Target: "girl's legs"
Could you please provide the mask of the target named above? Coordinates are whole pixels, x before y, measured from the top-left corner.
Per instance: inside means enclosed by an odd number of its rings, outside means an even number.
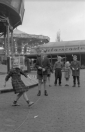
[[[66,86],[69,86],[69,78],[66,78]]]
[[[30,102],[27,96],[26,92],[22,92],[18,94],[14,102],[12,103],[15,105],[19,105],[17,103],[20,97],[23,95],[24,98],[29,105],[30,106],[35,103],[31,102]]]
[[[28,104],[30,107],[33,103],[34,105],[34,102],[30,102],[26,93],[25,91],[23,94],[23,96],[25,100]]]
[[[17,96],[14,102],[13,101],[14,106],[15,104],[16,106],[19,99],[23,94],[23,92],[20,92]]]
[[[30,101],[29,100],[25,91],[23,94],[23,96],[26,102]]]

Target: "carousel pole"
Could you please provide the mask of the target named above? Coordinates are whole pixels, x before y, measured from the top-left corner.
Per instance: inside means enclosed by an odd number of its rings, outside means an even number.
[[[5,51],[4,49],[5,55],[5,61],[7,58],[7,50],[6,39],[6,32],[4,35],[4,47]]]
[[[13,40],[13,29],[12,27],[11,34],[11,45],[12,57],[11,63],[11,67],[13,67],[13,59],[14,53]]]
[[[10,62],[9,49],[9,19],[7,17],[7,26],[6,24],[7,32],[7,72],[9,72],[10,68]]]

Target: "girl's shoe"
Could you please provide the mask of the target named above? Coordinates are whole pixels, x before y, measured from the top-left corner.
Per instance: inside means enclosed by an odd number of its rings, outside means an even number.
[[[13,106],[21,106],[16,102],[18,101],[14,101],[12,105]]]
[[[34,103],[34,102],[29,101],[28,106],[32,106]]]
[[[37,96],[40,96],[41,95],[41,91],[39,89]]]
[[[69,86],[69,84],[65,84],[65,86]]]

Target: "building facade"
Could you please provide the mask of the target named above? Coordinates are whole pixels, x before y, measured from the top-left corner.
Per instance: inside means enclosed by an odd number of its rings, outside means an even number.
[[[74,41],[66,41],[54,42],[50,42],[46,44],[41,45],[40,47],[43,51],[45,48],[45,53],[47,54],[49,58],[51,63],[54,64],[57,59],[58,54],[59,55],[63,57],[64,59],[62,60],[71,62],[73,57],[72,57],[74,54],[77,55],[78,60],[80,60],[82,68],[83,67],[85,67],[85,40],[76,40]],[[37,53],[35,49],[32,54],[31,52],[28,56],[28,58],[32,58],[30,59],[34,58],[36,61]]]

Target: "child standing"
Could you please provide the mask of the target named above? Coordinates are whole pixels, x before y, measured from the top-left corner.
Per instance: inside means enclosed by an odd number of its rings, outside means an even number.
[[[20,97],[23,95],[23,96],[26,101],[29,107],[30,106],[34,104],[34,103],[30,101],[29,100],[26,93],[28,90],[27,88],[21,79],[21,74],[25,76],[27,79],[28,76],[20,69],[18,65],[13,65],[13,68],[10,70],[5,79],[5,85],[3,86],[6,86],[6,82],[9,80],[10,76],[11,78],[13,89],[15,94],[17,94],[17,96],[13,103],[14,107],[15,106],[19,105],[17,103]]]
[[[76,85],[76,80],[79,88],[80,86],[80,68],[81,66],[80,61],[77,60],[77,56],[75,55],[73,55],[73,61],[71,62],[71,66],[73,79],[73,87],[77,86]]]
[[[65,78],[66,82],[65,86],[69,86],[69,81],[71,69],[70,68],[70,64],[68,60],[65,64]]]
[[[40,52],[40,56],[38,58],[37,56],[36,64],[37,72],[38,86],[38,92],[37,96],[41,96],[41,89],[42,81],[43,79],[44,91],[44,95],[47,96],[48,96],[46,84],[47,82],[47,70],[50,66],[50,62],[47,56],[43,50]]]
[[[57,56],[59,57],[56,59],[59,59],[55,62],[54,66],[55,74],[55,83],[54,81],[55,87],[57,85],[57,81],[59,78],[59,86],[61,86],[62,73],[62,66],[63,68],[62,57],[61,56]]]

